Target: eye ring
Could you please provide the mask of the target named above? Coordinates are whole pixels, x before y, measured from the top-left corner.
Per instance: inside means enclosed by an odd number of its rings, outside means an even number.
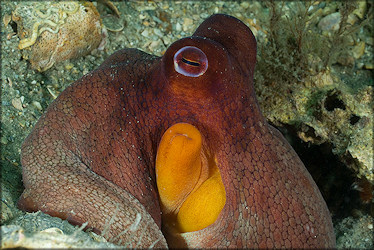
[[[198,77],[204,74],[208,68],[208,61],[207,57],[203,51],[196,47],[192,46],[185,46],[176,52],[173,59],[174,63],[174,67],[175,71],[185,76],[192,77]]]

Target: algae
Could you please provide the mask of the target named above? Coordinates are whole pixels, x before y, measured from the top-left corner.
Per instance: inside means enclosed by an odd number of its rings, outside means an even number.
[[[257,94],[266,117],[274,124],[280,126],[287,124],[295,126],[299,136],[303,141],[319,144],[327,142],[333,145],[333,153],[337,154],[348,166],[356,172],[358,177],[364,177],[374,184],[372,119],[373,115],[373,81],[367,72],[360,72],[362,80],[353,83],[353,79],[344,72],[353,70],[343,68],[337,63],[341,57],[348,56],[354,57],[354,52],[358,43],[366,43],[363,41],[353,42],[360,32],[374,29],[370,21],[373,16],[373,5],[369,7],[360,20],[352,21],[360,6],[359,2],[332,2],[328,11],[324,13],[327,3],[315,1],[296,2],[266,1],[266,5],[269,9],[269,19],[265,23],[269,32],[266,41],[259,44],[259,58],[255,76]],[[317,24],[323,14],[335,11],[339,16],[338,28],[327,33],[319,29]]]

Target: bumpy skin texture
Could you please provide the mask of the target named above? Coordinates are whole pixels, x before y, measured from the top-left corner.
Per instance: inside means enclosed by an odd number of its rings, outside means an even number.
[[[67,219],[77,224],[87,221],[95,231],[105,231],[107,237],[115,242],[130,241],[130,246],[165,246],[165,236],[170,246],[207,247],[320,247],[335,247],[335,238],[328,209],[315,183],[296,154],[278,131],[267,124],[259,109],[253,89],[253,75],[256,59],[256,41],[249,28],[235,18],[224,15],[214,15],[202,23],[192,37],[182,39],[171,45],[161,59],[133,49],[120,50],[111,56],[96,70],[70,86],[53,102],[25,141],[22,148],[22,161],[25,190],[19,202],[20,207],[29,211],[39,210]],[[216,159],[226,191],[226,203],[216,222],[200,231],[179,234],[171,228],[162,227],[163,235],[159,229],[162,225],[154,170],[157,148],[163,133],[171,126],[180,122],[190,123],[198,128],[203,137],[203,150]],[[194,78],[182,75],[174,70],[173,55],[183,46],[195,46],[202,50],[208,57],[208,70],[202,75]],[[109,220],[114,217],[109,228],[104,230]]]

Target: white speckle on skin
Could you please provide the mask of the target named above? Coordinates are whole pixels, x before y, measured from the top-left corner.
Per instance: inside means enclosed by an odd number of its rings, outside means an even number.
[[[141,219],[141,214],[139,213],[137,213],[134,223],[130,226],[129,230],[133,232],[136,231],[140,223]]]

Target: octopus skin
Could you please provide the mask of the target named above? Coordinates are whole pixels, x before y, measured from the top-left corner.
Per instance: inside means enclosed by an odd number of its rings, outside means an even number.
[[[137,49],[123,49],[110,56],[100,67],[69,86],[48,108],[22,146],[21,157],[25,189],[17,205],[25,211],[41,211],[67,220],[73,224],[80,225],[88,221],[87,229],[100,233],[110,241],[132,247],[194,247],[271,248],[335,248],[335,237],[329,212],[321,194],[312,178],[295,152],[279,132],[267,123],[260,110],[254,92],[253,77],[256,60],[256,40],[249,28],[236,18],[218,13],[204,21],[191,37],[181,39],[172,44],[161,58],[147,54]]]

